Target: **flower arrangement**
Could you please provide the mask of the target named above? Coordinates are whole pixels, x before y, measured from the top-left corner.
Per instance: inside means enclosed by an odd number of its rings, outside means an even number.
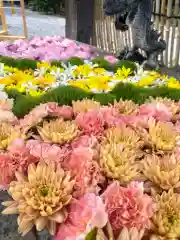
[[[138,105],[131,101],[119,100],[108,106],[104,106],[95,101],[88,99],[72,102],[72,106],[60,106],[55,102],[44,103],[36,107],[23,118],[17,119],[11,111],[11,107],[5,99],[0,106],[0,110],[8,113],[5,118],[0,119],[0,136],[1,140],[0,161],[0,185],[2,190],[7,190],[12,199],[2,203],[6,207],[1,214],[18,214],[18,224],[20,233],[25,236],[34,226],[38,232],[46,227],[55,240],[101,239],[108,240],[135,240],[148,239],[152,240],[175,239],[180,238],[179,224],[180,220],[179,207],[180,167],[179,142],[180,130],[179,125],[180,103],[167,99],[156,98],[158,99],[150,99],[142,105]]]
[[[5,42],[1,42],[0,45],[0,55],[5,56],[7,56],[15,58],[23,58],[41,60],[47,61],[58,60],[66,60],[72,57],[80,57],[86,59],[90,59],[95,56],[97,56],[97,53],[91,49],[88,45],[78,43],[72,40],[57,36],[53,37],[48,37],[48,36],[44,38],[38,37],[34,37],[33,39],[29,40],[17,40],[11,43]]]
[[[159,73],[151,71],[143,71],[138,65],[137,72],[133,72],[131,68],[127,68],[123,66],[115,71],[109,71],[102,67],[89,61],[85,60],[83,65],[74,65],[61,63],[61,67],[54,66],[47,62],[38,62],[37,67],[34,71],[31,69],[22,71],[17,68],[9,67],[3,64],[4,63],[0,64],[0,76],[1,74],[0,84],[4,85],[6,89],[13,88],[24,94],[27,94],[33,96],[37,96],[42,95],[48,91],[52,89],[56,88],[60,86],[74,86],[82,89],[87,92],[99,93],[103,93],[110,92],[117,84],[122,83],[129,83],[135,86],[140,87],[149,87],[164,86],[170,88],[174,88],[179,89],[180,85],[179,81],[174,78],[165,76],[161,76]]]

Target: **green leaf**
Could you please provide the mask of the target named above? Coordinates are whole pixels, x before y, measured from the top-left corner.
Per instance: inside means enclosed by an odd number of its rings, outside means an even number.
[[[86,236],[85,240],[96,240],[97,230],[96,228],[94,229]]]

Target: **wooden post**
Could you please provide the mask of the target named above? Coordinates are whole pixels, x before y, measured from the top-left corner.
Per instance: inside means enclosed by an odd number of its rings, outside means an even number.
[[[65,8],[66,24],[66,37],[71,39],[76,40],[77,38],[77,13],[76,4],[76,0],[65,0]]]
[[[92,45],[93,33],[93,24],[94,2],[96,1],[92,0],[77,0],[77,41]]]

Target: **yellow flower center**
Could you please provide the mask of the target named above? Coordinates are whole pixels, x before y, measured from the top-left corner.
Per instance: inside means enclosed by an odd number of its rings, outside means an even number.
[[[39,187],[39,192],[40,196],[45,197],[48,195],[49,191],[49,189],[47,185],[44,185]]]
[[[174,215],[170,215],[169,217],[168,215],[168,220],[169,224],[173,225],[174,224],[176,220],[176,216]]]

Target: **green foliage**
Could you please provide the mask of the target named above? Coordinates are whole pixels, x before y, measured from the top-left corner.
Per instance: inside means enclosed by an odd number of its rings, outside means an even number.
[[[156,97],[169,98],[176,101],[180,100],[180,92],[178,89],[174,89],[165,87],[138,87],[132,84],[128,83],[119,83],[110,93],[93,94],[95,93],[88,93],[81,89],[76,87],[70,86],[61,86],[55,89],[53,89],[45,94],[39,97],[24,96],[16,90],[12,89],[6,90],[8,97],[14,99],[14,105],[13,110],[14,114],[18,117],[22,117],[27,114],[33,108],[37,105],[41,103],[56,102],[60,105],[71,105],[72,101],[81,100],[85,98],[93,99],[99,102],[104,105],[112,104],[116,98],[117,102],[119,99],[128,100],[132,100],[136,103],[141,104],[145,102],[149,97]],[[23,59],[16,59],[5,57],[0,56],[0,62],[2,62],[6,65],[18,68],[22,70],[29,69],[37,69],[37,61],[33,60]],[[136,65],[134,63],[124,60],[120,61],[115,64],[111,64],[105,60],[100,58],[96,58],[92,61],[99,64],[99,66],[111,71],[115,71],[123,66],[127,68],[131,68],[132,72],[136,69]],[[74,57],[66,61],[74,65],[80,65],[84,63],[82,59]],[[62,61],[53,61],[51,64],[55,66],[61,67]]]
[[[12,110],[15,115],[19,118],[23,117],[27,114],[35,107],[41,103],[40,98],[38,97],[20,96],[22,97],[17,98],[14,103],[13,108]]]
[[[96,228],[94,229],[86,236],[85,240],[96,240],[97,230]]]
[[[10,89],[5,89],[5,91],[10,99],[11,99],[11,98],[16,100],[17,98],[22,96],[21,92],[20,92],[17,90],[12,88]]]
[[[0,56],[0,63],[3,63],[8,66],[20,69],[21,70],[31,69],[35,70],[37,67],[37,61],[29,59],[16,59],[9,57],[4,56]]]
[[[0,56],[0,62],[3,63],[8,66],[20,69],[21,70],[31,69],[34,70],[37,68],[37,62],[39,62],[39,61],[28,59],[16,59],[9,57],[4,56]],[[136,70],[136,65],[132,62],[124,60],[121,60],[116,63],[117,64],[112,64],[105,60],[101,58],[95,58],[91,61],[98,64],[99,64],[99,66],[106,69],[107,70],[115,72],[117,69],[123,67],[121,66],[125,66],[127,68],[131,68],[132,71]],[[67,64],[68,62],[72,65],[80,65],[84,64],[84,60],[80,58],[76,57],[73,57],[66,61]],[[62,61],[52,61],[51,64],[53,66],[62,67]]]
[[[23,96],[15,90],[11,89],[11,91],[8,90],[7,93],[10,98],[14,98],[14,105],[13,110],[14,114],[18,117],[22,117],[28,113],[32,109],[37,105],[41,103],[56,102],[60,105],[71,105],[73,100],[75,101],[80,100],[87,98],[92,99],[99,102],[103,105],[107,105],[113,103],[116,98],[117,102],[119,99],[128,100],[132,100],[136,103],[141,104],[145,102],[150,96],[155,97],[169,98],[176,101],[180,100],[180,91],[177,89],[172,89],[165,87],[157,87],[151,88],[137,87],[131,84],[122,84],[122,83],[118,85],[109,93],[94,94],[88,93],[81,89],[76,87],[70,86],[61,86],[48,92],[40,97]]]
[[[28,114],[30,110],[34,108],[35,106],[40,104],[43,103],[52,102],[56,102],[60,105],[71,105],[73,99],[75,101],[84,99],[85,98],[90,98],[90,99],[94,96],[78,88],[71,86],[61,86],[55,89],[54,89],[50,92],[46,93],[46,94],[39,97],[23,96],[16,98],[14,102],[13,110],[14,114],[18,117],[22,117],[27,114]],[[8,96],[12,98],[12,94],[13,90],[10,92],[7,91]],[[14,92],[16,92],[15,89]]]
[[[64,6],[65,0],[30,0],[29,5],[31,7],[33,11],[37,11],[49,14],[54,13],[59,13],[61,9],[60,8],[60,7],[64,8]]]
[[[122,68],[124,66],[125,68],[129,68],[133,71],[132,72],[136,71],[136,64],[133,62],[126,60],[121,60],[114,64],[110,64],[107,60],[100,58],[95,58],[91,61],[94,63],[96,63],[101,66],[101,67],[107,69],[105,70],[116,72],[118,68]]]
[[[84,64],[84,60],[80,58],[76,57],[74,57],[70,58],[67,62],[68,62],[72,65],[74,66],[75,65],[80,65]]]
[[[165,87],[146,87],[148,88],[142,87],[138,87],[132,84],[126,84],[120,83],[122,84],[119,84],[113,89],[111,93],[115,95],[117,100],[121,99],[120,98],[129,100],[130,99],[137,103],[141,104],[142,103],[151,96],[155,98],[157,97],[168,98],[177,101],[180,99],[180,91],[177,89],[170,88],[163,86]]]
[[[101,94],[96,94],[93,96],[93,100],[94,100],[101,103],[101,105],[104,105],[113,104],[116,99],[116,96],[110,93],[99,93]]]

